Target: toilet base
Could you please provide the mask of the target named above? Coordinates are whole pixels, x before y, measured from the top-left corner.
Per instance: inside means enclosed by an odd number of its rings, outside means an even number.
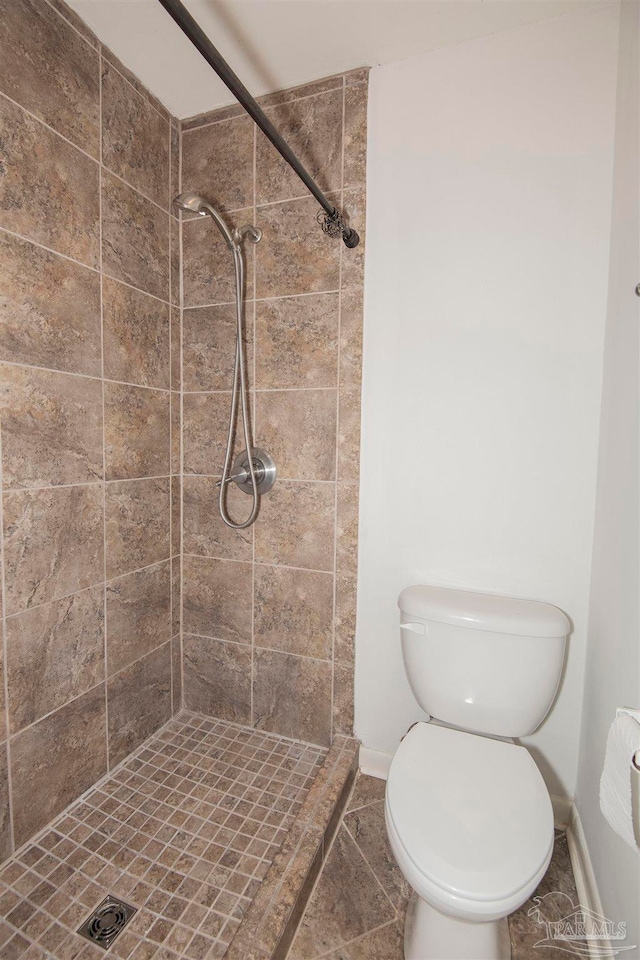
[[[510,960],[511,953],[507,918],[494,921],[479,923],[462,920],[441,913],[414,893],[408,905],[405,923],[404,952],[405,960]]]

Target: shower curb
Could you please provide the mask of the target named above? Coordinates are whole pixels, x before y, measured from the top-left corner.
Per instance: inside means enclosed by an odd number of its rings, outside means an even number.
[[[294,822],[224,956],[224,960],[285,960],[312,891],[347,803],[358,768],[359,743],[355,738],[337,737],[330,749]]]

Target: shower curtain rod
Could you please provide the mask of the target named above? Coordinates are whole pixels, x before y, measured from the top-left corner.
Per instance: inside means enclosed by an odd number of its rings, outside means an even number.
[[[319,188],[311,176],[244,85],[184,6],[180,0],[158,0],[228,88],[321,205],[326,214],[321,223],[323,231],[332,236],[341,235],[346,247],[353,248],[359,244],[359,236],[355,230],[347,226],[342,215],[330,202]]]

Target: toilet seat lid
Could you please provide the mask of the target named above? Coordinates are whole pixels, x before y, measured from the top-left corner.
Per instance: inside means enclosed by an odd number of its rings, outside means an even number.
[[[554,837],[552,808],[548,792],[538,768],[525,747],[429,723],[419,723],[414,726],[403,740],[392,761],[387,784],[387,809],[406,854],[420,872],[440,888],[467,899],[490,901],[509,897],[527,884],[540,870],[549,854]]]

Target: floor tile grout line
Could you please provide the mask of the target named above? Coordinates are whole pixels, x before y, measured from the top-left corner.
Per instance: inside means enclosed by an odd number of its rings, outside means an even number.
[[[379,887],[394,911],[397,919],[398,912],[398,908],[392,901],[389,895],[373,867],[370,863],[364,852],[361,848],[356,838],[348,827],[344,822],[344,816],[341,820],[341,826],[345,829],[352,841],[355,845],[360,855],[371,873],[374,877]]]
[[[41,837],[43,840],[49,832],[60,832],[60,836],[64,838],[66,835],[63,826],[64,821],[70,819],[74,821],[78,824],[82,823],[78,818],[73,816],[74,811],[78,811],[83,805],[80,799],[69,808],[61,813],[54,821],[43,828],[42,834],[30,839],[25,847],[37,845],[37,840]],[[127,875],[134,885],[133,890],[142,882],[146,882],[144,879],[151,868],[150,866],[141,876],[128,873],[127,868],[128,865],[123,868],[117,866],[98,853],[83,846],[82,841],[73,840],[70,835],[67,840],[72,843],[75,849],[81,848],[85,850],[89,850],[89,856],[94,857],[103,863],[105,867],[109,866],[118,871],[121,876]],[[249,734],[249,741],[244,745],[243,750],[247,747],[251,741],[260,736],[256,731],[236,725],[219,721],[214,721],[213,726],[218,729],[222,724],[227,728],[231,728],[237,737],[239,733]],[[282,764],[285,761],[291,750],[294,745],[301,745],[295,741],[290,742],[285,738],[280,737],[276,735],[265,734],[261,735],[266,739],[273,741],[275,751],[280,744],[288,746],[287,752],[279,758]],[[178,729],[189,729],[188,725],[189,721],[189,716],[194,717],[183,711],[185,722],[178,723],[175,717],[163,726],[163,733],[169,733],[172,727]],[[244,897],[246,899],[247,885],[254,879],[260,883],[262,879],[253,874],[245,873],[237,871],[246,881],[240,892],[235,892],[233,895],[236,899]],[[145,765],[141,758],[143,754],[151,749],[152,744],[160,739],[161,734],[159,730],[158,732],[142,744],[135,753],[140,755],[140,762]],[[171,897],[177,896],[189,903],[200,904],[195,900],[191,901],[188,897],[185,898],[183,894],[179,894],[177,890],[171,891],[164,890],[161,886],[160,890],[165,894]],[[87,879],[87,884],[94,884],[97,880],[102,870],[98,873],[92,875],[82,872],[82,865],[76,869]],[[60,860],[53,851],[55,851],[57,844],[52,847],[43,844],[42,849],[46,851],[46,855],[55,859],[58,863],[65,862]],[[129,774],[129,779],[136,775],[129,772],[124,764],[132,765],[133,759],[133,755],[129,755],[123,763],[122,769],[119,773],[125,773]],[[148,896],[140,908],[161,917],[163,915],[151,907],[147,907]],[[202,729],[203,726],[210,723],[209,718],[200,717],[201,726],[195,729]],[[103,779],[105,784],[111,780],[115,780],[115,767],[113,773]],[[37,905],[39,910],[47,915],[46,902],[41,905]],[[225,917],[224,913],[215,910],[215,904],[210,908],[218,916]],[[93,792],[98,793],[97,787],[87,790],[87,797],[90,797]],[[264,861],[266,863],[270,862],[268,858],[264,858],[256,857],[254,853],[253,857],[260,862]],[[144,803],[148,803],[150,797],[137,791],[143,798]],[[175,847],[175,852],[179,858],[185,851]],[[208,883],[212,870],[207,876],[207,880],[203,881],[199,890]],[[29,894],[25,894],[17,890],[17,896],[29,898]],[[44,877],[49,877],[57,868],[55,864],[50,871]],[[180,917],[173,921],[173,926],[179,925],[183,926],[180,922]],[[322,750],[318,748],[314,748],[314,753],[323,754]],[[37,870],[33,870],[29,867],[25,868],[32,873],[37,874]],[[198,929],[203,932],[204,918]],[[151,858],[147,858],[152,866],[156,863]],[[231,816],[231,812],[225,807],[224,812]],[[109,835],[105,835],[105,842],[109,842]],[[171,871],[172,867],[166,867],[167,873]],[[195,857],[195,860],[201,862],[202,858]],[[265,810],[272,810],[272,807],[265,807]],[[213,734],[205,732],[205,737]],[[154,841],[154,837],[150,837],[150,842]],[[181,874],[186,880],[187,875]],[[229,925],[225,922],[224,929]],[[185,929],[192,930],[193,928],[189,927]],[[254,779],[260,774],[256,774],[253,779]],[[226,889],[223,885],[222,892]],[[291,771],[287,771],[288,774],[291,775]],[[249,834],[252,839],[254,835]],[[102,897],[103,890],[99,896]],[[76,827],[70,832],[73,833]],[[236,805],[240,801],[236,800]],[[156,789],[159,787],[156,783]],[[204,861],[206,864],[210,861]],[[247,907],[250,901],[250,899],[247,903]],[[83,907],[86,907],[83,901]],[[308,787],[304,788],[308,791]],[[43,876],[41,873],[37,875]],[[86,857],[83,862],[86,862]],[[212,869],[216,868],[213,865]],[[84,886],[83,890],[87,888]],[[233,930],[232,934],[236,932]],[[227,849],[231,849],[229,846]],[[69,857],[71,854],[67,854]],[[215,939],[213,936],[211,939]]]

